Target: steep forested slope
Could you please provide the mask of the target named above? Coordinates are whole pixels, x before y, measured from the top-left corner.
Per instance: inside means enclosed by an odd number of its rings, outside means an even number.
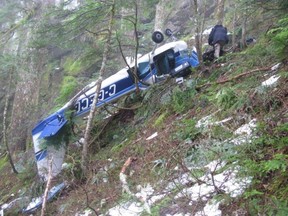
[[[288,22],[285,13],[285,1],[275,1],[273,6],[264,4],[259,8],[258,1],[250,1],[250,4],[237,4],[236,11],[232,10],[234,3],[226,0],[226,12],[224,23],[240,43],[245,28],[247,35],[256,37],[257,42],[247,47],[240,47],[233,52],[230,44],[226,47],[228,52],[215,63],[204,63],[187,77],[182,84],[176,84],[175,79],[171,79],[144,92],[130,96],[118,104],[122,109],[110,108],[116,112],[104,120],[102,114],[96,117],[89,148],[89,174],[84,177],[81,170],[81,139],[86,121],[73,121],[73,133],[69,135],[69,139],[63,172],[51,183],[54,185],[64,180],[68,185],[54,201],[47,205],[46,215],[78,215],[88,209],[91,215],[234,215],[287,215],[287,97],[288,93],[287,80],[287,42]],[[20,66],[3,51],[1,56],[3,71],[1,82],[7,79],[9,73],[19,72],[20,76],[11,85],[15,88],[10,93],[14,96],[13,107],[14,114],[10,112],[12,127],[9,132],[10,137],[16,136],[18,127],[22,128],[20,145],[27,151],[16,151],[18,146],[10,140],[8,144],[15,147],[13,156],[19,175],[13,174],[7,158],[5,145],[1,143],[1,157],[0,161],[1,177],[1,195],[0,204],[8,203],[19,197],[21,198],[12,215],[27,204],[32,198],[44,193],[45,185],[37,178],[31,141],[30,131],[39,116],[46,116],[53,108],[60,106],[83,85],[97,77],[103,46],[103,35],[95,35],[93,31],[103,27],[105,23],[95,26],[97,22],[88,16],[83,19],[83,23],[90,23],[85,34],[81,32],[77,23],[71,22],[69,26],[61,26],[57,19],[76,17],[84,11],[71,15],[70,11],[62,11],[52,7],[53,15],[48,16],[47,20],[36,21],[39,11],[31,22],[26,23],[22,33],[31,32],[26,29],[36,23],[41,31],[36,33],[42,37],[32,39],[31,49],[25,44],[19,51],[16,59],[26,56]],[[185,40],[191,45],[195,45],[194,36],[196,23],[189,22],[189,13],[195,10],[191,1],[169,1],[167,9],[161,17],[166,19],[156,25],[168,26],[178,31],[177,37]],[[145,52],[151,49],[150,35],[157,22],[153,19],[157,1],[147,1],[147,6],[142,2],[140,14],[139,33],[144,38],[139,50]],[[124,65],[115,41],[112,45],[107,71],[112,73]],[[200,12],[207,19],[204,28],[214,26],[214,13],[216,6],[207,2],[209,6],[199,5]],[[133,38],[133,28],[122,23],[125,28],[122,40]],[[122,7],[122,14],[131,14],[126,5]],[[35,108],[26,105],[31,97]],[[158,9],[162,8],[164,1],[159,1]],[[4,101],[8,87],[5,92],[0,99]],[[69,37],[59,34],[65,30]],[[42,25],[55,34],[43,30]],[[130,43],[126,53],[133,49]],[[35,215],[41,215],[39,210]]]

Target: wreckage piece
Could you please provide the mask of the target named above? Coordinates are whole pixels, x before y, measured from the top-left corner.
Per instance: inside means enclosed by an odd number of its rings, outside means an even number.
[[[22,210],[22,213],[31,213],[35,211],[42,206],[43,202],[43,196],[38,197],[31,200],[33,201],[29,203],[27,207]],[[65,188],[66,184],[64,182],[60,184],[53,187],[49,190],[47,200],[48,202],[52,200],[54,198]]]
[[[135,91],[137,87],[141,90],[146,90],[150,85],[161,82],[168,77],[181,77],[186,76],[191,73],[191,68],[197,67],[199,63],[197,53],[193,49],[190,53],[186,42],[182,41],[174,41],[165,44],[154,49],[150,52],[142,56],[137,59],[137,72],[136,76],[132,73],[135,67],[135,62],[102,81],[101,88],[96,106],[99,107],[113,102],[122,97]],[[33,141],[38,173],[41,178],[46,181],[48,172],[49,157],[53,155],[52,176],[53,177],[60,173],[65,154],[65,147],[56,148],[54,145],[49,145],[49,141],[53,138],[57,137],[68,121],[65,115],[68,111],[74,111],[73,117],[82,117],[89,112],[93,101],[96,89],[95,83],[91,83],[84,88],[85,90],[78,93],[66,104],[56,112],[39,122],[32,131]],[[164,37],[159,31],[154,35],[153,40],[156,38],[155,43],[161,43]],[[60,137],[55,146],[62,146]],[[169,34],[172,38],[172,31],[167,31]],[[136,84],[134,80],[138,80]]]

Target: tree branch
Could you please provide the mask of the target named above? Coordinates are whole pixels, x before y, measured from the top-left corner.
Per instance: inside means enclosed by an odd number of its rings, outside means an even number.
[[[233,81],[242,77],[245,76],[249,75],[256,72],[265,71],[270,71],[271,69],[271,67],[266,67],[262,68],[259,68],[248,71],[237,75],[231,78],[229,78],[221,80],[215,81],[217,82],[209,83],[209,82],[202,85],[196,86],[195,88],[196,90],[200,90],[202,88],[207,87],[214,84],[224,84],[224,83]]]

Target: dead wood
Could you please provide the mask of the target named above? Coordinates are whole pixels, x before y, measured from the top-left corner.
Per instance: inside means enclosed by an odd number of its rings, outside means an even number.
[[[195,88],[196,90],[200,90],[202,88],[207,87],[214,84],[222,84],[236,80],[244,76],[246,76],[252,74],[256,72],[266,71],[270,71],[271,69],[271,67],[265,67],[263,68],[259,68],[248,71],[237,75],[231,78],[227,78],[222,80],[218,80],[215,82],[211,83],[209,82],[202,85],[196,86]]]

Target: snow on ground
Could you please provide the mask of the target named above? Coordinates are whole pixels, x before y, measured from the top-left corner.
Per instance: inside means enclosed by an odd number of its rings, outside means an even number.
[[[85,209],[83,213],[76,213],[76,215],[74,216],[86,216],[93,215],[93,214],[92,210],[88,209],[86,209],[86,211]]]
[[[214,172],[222,168],[224,164],[217,161],[212,161],[206,166],[209,170],[210,174],[209,173],[198,179],[204,183],[196,184],[189,188],[185,188],[176,195],[175,198],[188,197],[193,201],[201,200],[202,201],[207,201],[205,207],[200,211],[195,214],[198,215],[207,215],[212,216],[221,215],[221,212],[218,207],[220,203],[215,201],[212,197],[218,193],[216,192],[220,190],[226,194],[228,194],[232,197],[236,197],[244,192],[244,189],[248,186],[251,181],[252,180],[248,178],[244,179],[239,179],[236,177],[237,173],[237,170],[228,169],[221,173],[216,175],[212,174],[212,170]]]
[[[149,135],[148,139],[147,137],[146,140],[150,140],[158,136],[158,132],[153,133],[150,137]]]
[[[250,178],[242,179],[238,179],[236,176],[238,171],[229,169],[219,174],[211,176],[212,171],[214,172],[224,166],[224,163],[220,163],[219,161],[212,161],[211,163],[207,164],[206,168],[208,169],[207,174],[198,179],[204,183],[200,184],[196,183],[190,187],[185,187],[186,183],[191,182],[191,180],[195,180],[187,173],[180,176],[172,182],[169,182],[162,194],[156,194],[152,186],[148,184],[146,187],[140,187],[140,191],[136,195],[139,201],[133,199],[122,203],[110,209],[105,215],[116,216],[138,216],[145,212],[149,213],[151,212],[150,208],[158,201],[162,199],[168,195],[174,189],[184,187],[181,191],[176,194],[174,198],[176,200],[182,197],[189,197],[192,201],[197,201],[199,200],[207,202],[204,208],[200,211],[195,214],[198,215],[205,215],[214,216],[221,215],[221,212],[218,208],[220,203],[215,201],[212,197],[217,194],[217,191],[221,190],[232,197],[236,197],[244,192],[244,190],[249,184],[251,180]],[[183,215],[189,215],[187,214],[183,214],[177,213],[172,216]]]
[[[184,197],[191,199],[190,204],[193,205],[193,202],[201,201],[206,202],[205,207],[193,215],[201,216],[206,215],[213,216],[217,216],[221,215],[221,210],[219,210],[220,202],[212,198],[220,191],[233,197],[236,197],[242,194],[251,181],[251,178],[237,178],[237,167],[233,169],[231,168],[227,169],[220,173],[215,174],[216,171],[225,166],[225,162],[216,161],[212,161],[204,167],[206,171],[206,174],[196,180],[189,173],[185,173],[167,184],[165,189],[157,193],[149,183],[143,187],[139,185],[137,188],[138,192],[132,196],[134,197],[128,201],[121,203],[110,209],[108,211],[105,215],[114,216],[138,216],[145,212],[150,213],[153,206],[157,201],[161,200],[167,196],[171,195],[171,191],[182,188],[174,197],[175,200]],[[239,127],[233,134],[238,137],[230,141],[230,143],[239,144],[251,140],[253,132],[253,129],[256,125],[256,119],[253,119],[249,122]],[[219,121],[213,121],[212,117],[215,113],[205,117],[198,121],[197,126],[206,128],[210,125],[218,125],[230,121],[232,117]],[[175,213],[177,214],[168,214],[165,216],[189,216],[192,214]],[[191,187],[187,187],[189,182],[195,182]]]
[[[274,75],[272,76],[268,79],[261,83],[262,86],[268,87],[274,85],[280,77],[279,75]]]

